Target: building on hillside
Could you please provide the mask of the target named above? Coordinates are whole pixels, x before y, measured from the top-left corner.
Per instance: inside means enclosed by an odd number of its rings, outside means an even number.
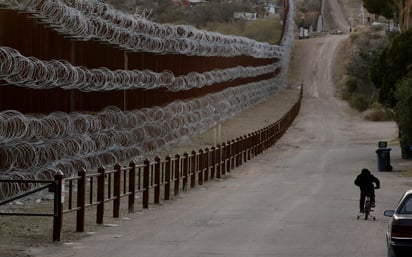
[[[207,1],[205,0],[182,0],[182,3],[184,6],[191,7],[198,5],[198,4],[207,3]]]
[[[273,2],[265,2],[265,8],[267,13],[272,14],[276,14],[280,13],[281,8],[277,3]]]

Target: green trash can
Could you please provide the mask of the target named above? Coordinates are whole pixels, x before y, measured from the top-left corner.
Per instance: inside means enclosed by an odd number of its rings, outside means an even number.
[[[391,148],[380,148],[376,150],[377,156],[377,163],[378,171],[392,171],[392,167],[390,163],[390,154]]]

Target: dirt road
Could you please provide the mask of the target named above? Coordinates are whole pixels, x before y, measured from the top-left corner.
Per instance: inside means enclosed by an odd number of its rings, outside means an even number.
[[[349,31],[349,27],[348,18],[345,16],[344,11],[340,7],[338,0],[329,0],[327,1],[323,1],[323,5],[324,10],[323,14],[325,17],[324,30],[327,31],[339,30],[347,32]],[[347,0],[343,2],[348,2],[348,0]]]
[[[352,113],[345,102],[336,97],[333,76],[336,54],[347,36],[341,35],[298,41],[293,62],[295,68],[294,79],[304,82],[304,94],[301,112],[294,124],[276,146],[232,172],[227,179],[206,185],[183,195],[174,201],[137,214],[130,220],[119,221],[119,226],[101,230],[97,234],[73,243],[57,247],[30,249],[30,253],[36,256],[87,256],[106,257],[112,256],[173,257],[214,256],[237,257],[279,256],[284,257],[337,257],[385,257],[385,244],[384,237],[387,221],[382,215],[383,210],[392,208],[404,190],[412,186],[412,182],[395,172],[385,173],[376,171],[376,149],[378,141],[396,138],[397,131],[394,122],[367,122]],[[359,190],[352,184],[355,177],[363,167],[369,168],[381,179],[382,187],[377,193],[376,221],[356,220]],[[408,164],[400,160],[399,146],[390,145],[393,149],[391,153],[394,169],[398,170]]]

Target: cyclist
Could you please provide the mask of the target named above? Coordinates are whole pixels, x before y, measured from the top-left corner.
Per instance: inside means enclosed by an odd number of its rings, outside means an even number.
[[[371,207],[375,207],[375,190],[373,189],[377,189],[380,188],[380,182],[378,178],[377,178],[373,175],[371,173],[368,169],[365,168],[361,170],[361,174],[359,174],[356,178],[354,182],[356,186],[360,187],[360,200],[359,204],[360,212],[363,213],[364,211],[364,204],[366,196],[369,195],[371,204]]]

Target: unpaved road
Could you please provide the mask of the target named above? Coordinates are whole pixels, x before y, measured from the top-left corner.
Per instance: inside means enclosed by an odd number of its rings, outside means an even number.
[[[348,32],[349,31],[349,27],[348,18],[345,16],[343,11],[341,11],[340,6],[338,2],[338,0],[326,0],[328,1],[323,1],[323,13],[325,20],[324,26],[324,30],[329,31],[335,30],[339,30]]]
[[[332,76],[336,52],[348,36],[343,35],[326,37],[296,42],[297,52],[301,54],[298,62],[301,68],[296,76],[304,83],[304,95],[300,114],[285,136],[272,148],[234,171],[223,181],[208,184],[184,194],[179,198],[136,215],[132,220],[120,222],[120,226],[100,230],[97,234],[68,245],[48,248],[30,249],[33,256],[124,257],[134,256],[145,257],[200,257],[213,256],[236,257],[258,257],[267,256],[290,257],[386,257],[384,237],[387,221],[381,212],[395,205],[403,191],[412,186],[411,182],[396,172],[376,172],[376,147],[379,140],[396,138],[396,126],[391,122],[370,123],[352,114],[347,105],[336,97]],[[381,179],[382,187],[377,193],[376,221],[356,220],[359,192],[352,182],[361,169],[367,167]],[[399,147],[394,145],[391,154],[395,170],[405,164],[399,158]]]

